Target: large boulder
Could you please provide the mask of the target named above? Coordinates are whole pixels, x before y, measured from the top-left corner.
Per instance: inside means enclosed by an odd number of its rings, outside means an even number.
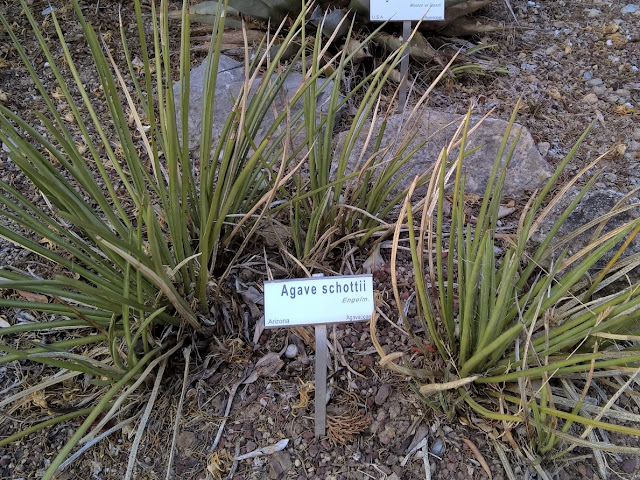
[[[242,89],[245,79],[245,72],[244,63],[235,60],[225,55],[221,55],[218,68],[214,103],[212,128],[214,144],[221,134],[224,125]],[[204,88],[207,80],[206,76],[207,60],[191,70],[190,75],[189,109],[188,116],[188,144],[190,150],[198,148],[200,144],[202,125],[202,113],[204,93]],[[281,90],[282,95],[278,96],[275,107],[277,112],[281,112],[284,102],[290,102],[293,95],[303,82],[303,75],[292,71],[284,81]],[[328,82],[324,79],[317,79],[319,115],[327,113],[333,82]],[[255,141],[259,142],[273,122],[274,116],[272,108],[263,121],[264,127],[259,131]],[[181,83],[177,82],[173,87],[176,105],[177,122],[181,121],[181,111],[179,99]],[[263,78],[259,75],[253,85],[251,96],[255,93]],[[302,108],[302,102],[298,101],[292,109],[292,116]],[[326,82],[325,88],[320,87]]]
[[[460,115],[425,109],[415,124],[408,126],[406,115],[398,114],[389,116],[381,144],[381,150],[390,148],[385,158],[392,158],[395,150],[401,146],[409,128],[416,134],[405,152],[413,151],[421,142],[427,141],[406,163],[401,173],[406,174],[398,186],[398,191],[407,187],[413,180],[416,175],[421,175],[436,161],[443,147],[448,145],[465,117]],[[466,174],[466,192],[479,195],[483,194],[498,150],[508,123],[503,120],[490,118],[483,121],[474,132],[468,135],[466,151],[479,147],[478,150],[466,156],[463,161],[463,170]],[[518,197],[528,190],[535,190],[551,177],[552,172],[548,164],[539,153],[529,131],[523,126],[516,124],[511,132],[510,141],[514,140],[517,131],[521,131],[519,140],[508,168],[504,189],[505,195]],[[349,172],[356,166],[365,142],[370,124],[366,124],[350,158]],[[339,153],[347,137],[347,133],[340,133],[337,138],[337,153]],[[365,158],[371,155],[375,139],[371,139]],[[449,159],[455,158],[458,153],[457,149],[449,153]],[[471,127],[479,120],[473,117]]]

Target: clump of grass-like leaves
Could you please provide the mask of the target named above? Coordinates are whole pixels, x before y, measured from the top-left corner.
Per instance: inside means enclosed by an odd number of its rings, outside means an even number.
[[[455,395],[480,415],[503,423],[508,431],[513,424],[525,424],[531,444],[523,447],[531,458],[563,448],[562,453],[584,445],[595,450],[637,454],[637,449],[596,440],[596,428],[640,437],[640,429],[619,422],[640,422],[640,417],[617,405],[640,370],[640,354],[637,347],[640,312],[640,283],[628,281],[627,274],[640,264],[638,255],[622,258],[622,253],[640,230],[640,218],[606,230],[607,221],[636,205],[619,205],[607,215],[593,220],[571,234],[561,238],[556,234],[597,177],[591,178],[564,210],[540,245],[532,248],[530,238],[545,217],[582,175],[597,164],[598,159],[585,167],[550,199],[555,184],[588,132],[584,132],[546,185],[532,196],[524,208],[515,231],[500,231],[498,222],[506,171],[519,135],[508,145],[509,134],[515,119],[516,107],[498,152],[480,208],[473,221],[465,204],[463,162],[470,115],[463,128],[459,156],[448,169],[445,149],[438,163],[439,174],[432,177],[418,228],[414,227],[414,210],[407,196],[402,215],[406,215],[411,254],[415,275],[418,321],[423,333],[418,334],[400,306],[400,314],[407,330],[426,357],[433,354],[425,345],[432,345],[448,366],[442,382],[426,383],[432,372],[409,368],[396,361],[400,353],[385,354],[378,342],[374,341],[387,366],[421,380],[420,393],[426,397],[440,396],[444,406],[446,395]],[[593,228],[598,232],[587,245],[570,254],[575,238]],[[604,405],[596,406],[586,400],[588,396],[596,397],[605,390],[610,391]],[[402,305],[394,275],[397,247],[392,254],[392,275],[397,305]],[[450,189],[450,214],[445,214],[447,185]],[[398,223],[394,239],[397,246],[402,227]],[[375,336],[375,319],[371,329]]]
[[[50,86],[40,79],[9,20],[0,12],[0,20],[35,84],[45,108],[36,114],[46,133],[0,104],[0,139],[9,150],[10,158],[34,185],[42,201],[27,196],[20,188],[0,181],[0,236],[38,255],[61,274],[53,278],[42,278],[17,263],[0,269],[0,306],[34,313],[33,321],[15,321],[1,330],[0,363],[35,361],[63,372],[0,401],[1,409],[33,393],[77,379],[97,388],[90,402],[70,413],[54,415],[1,440],[1,447],[52,425],[78,417],[86,418],[51,463],[43,478],[50,479],[77,445],[84,444],[83,450],[108,433],[99,434],[106,423],[123,414],[126,418],[112,428],[121,428],[135,417],[125,414],[132,398],[145,405],[134,445],[138,445],[162,381],[167,360],[185,344],[185,332],[198,332],[206,325],[218,333],[237,334],[217,313],[222,297],[221,277],[213,271],[229,272],[235,260],[267,218],[288,222],[297,255],[303,260],[314,253],[317,241],[330,249],[346,239],[364,239],[377,229],[379,222],[402,197],[389,195],[396,184],[389,180],[407,156],[405,146],[383,161],[374,156],[361,170],[349,172],[346,164],[367,117],[378,107],[377,96],[403,51],[390,55],[384,66],[351,88],[348,96],[340,97],[341,74],[355,52],[340,52],[331,62],[320,64],[327,45],[319,33],[309,39],[304,26],[308,8],[287,24],[288,29],[280,49],[267,44],[246,66],[245,83],[218,139],[213,138],[211,125],[225,15],[216,15],[209,55],[198,163],[188,149],[190,32],[186,1],[183,7],[178,70],[169,49],[168,2],[151,3],[152,36],[149,40],[140,1],[135,1],[142,74],[140,80],[122,28],[122,45],[133,88],[127,88],[125,77],[109,50],[85,18],[77,0],[70,5],[82,27],[101,86],[101,96],[87,92],[54,12],[51,18],[57,34],[57,44],[44,36],[26,1],[20,2],[61,95],[52,96]],[[357,94],[361,100],[347,144],[339,156],[337,171],[331,172],[331,141],[336,113]],[[295,69],[301,59],[303,79],[298,89],[277,109],[284,81]],[[323,115],[317,115],[318,81],[334,81],[330,104]],[[295,39],[301,45],[314,44],[311,54],[302,48],[285,68],[278,61]],[[105,102],[110,121],[99,116],[95,101]],[[182,88],[174,99],[173,75],[177,69]],[[132,475],[137,449],[133,447],[127,475]],[[153,392],[139,395],[155,375]],[[369,136],[378,139],[385,130],[372,127]],[[60,114],[58,99],[68,106],[69,114]],[[39,335],[47,335],[48,342],[35,342]],[[176,100],[182,113],[177,121]]]

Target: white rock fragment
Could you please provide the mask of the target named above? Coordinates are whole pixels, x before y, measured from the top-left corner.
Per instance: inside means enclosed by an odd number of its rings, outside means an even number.
[[[271,445],[256,449],[256,450],[234,458],[234,460],[239,461],[247,459],[254,458],[265,455],[270,455],[275,453],[281,451],[286,448],[289,442],[289,439],[283,439],[276,443]]]
[[[542,157],[546,157],[552,145],[548,142],[541,142],[537,144],[537,147]]]
[[[285,352],[284,354],[286,358],[291,359],[295,358],[298,354],[298,347],[294,344],[289,344],[286,348]]]

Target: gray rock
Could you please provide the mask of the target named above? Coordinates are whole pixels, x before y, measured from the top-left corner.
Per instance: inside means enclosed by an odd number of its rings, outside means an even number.
[[[268,474],[270,479],[278,480],[277,479],[285,478],[290,471],[292,470],[293,466],[289,453],[285,451],[279,451],[269,456],[269,472]]]
[[[219,62],[214,107],[214,120],[213,131],[214,138],[219,138],[224,122],[233,106],[233,98],[238,96],[244,77],[244,64],[221,54]],[[192,69],[190,73],[189,111],[188,116],[189,142],[189,148],[193,149],[198,147],[200,143],[203,97],[206,80],[207,59],[198,66]],[[177,82],[173,88],[176,105],[176,114],[179,125],[181,121],[181,106],[179,100],[181,82]]]
[[[621,13],[625,14],[628,13],[634,13],[639,10],[640,10],[640,6],[633,4],[627,4],[626,6],[621,9]]]
[[[633,473],[636,469],[637,465],[637,456],[630,456],[623,461],[621,467],[624,472],[629,474]]]
[[[392,388],[390,384],[384,384],[382,385],[381,385],[375,397],[375,401],[376,405],[380,406],[384,404],[390,395],[392,391]]]
[[[422,142],[427,141],[405,164],[401,173],[406,174],[395,191],[399,191],[408,187],[416,175],[422,175],[437,159],[443,147],[447,146],[454,135],[458,127],[464,120],[464,116],[425,109],[415,128],[416,135],[405,152],[410,152]],[[498,119],[486,119],[467,139],[467,150],[478,149],[464,158],[463,167],[466,174],[466,192],[480,195],[484,193],[496,154],[507,126],[508,122]],[[552,172],[548,164],[539,153],[531,135],[526,128],[516,124],[511,131],[510,140],[514,140],[517,131],[522,128],[521,135],[508,168],[503,192],[509,196],[521,196],[525,190],[532,190],[537,188],[550,178]],[[407,132],[405,116],[398,114],[388,117],[387,126],[381,144],[381,151],[388,147],[390,150],[384,158],[388,160],[392,158],[395,146],[400,146]],[[363,148],[370,123],[364,127],[361,137],[357,140],[349,162],[348,173],[358,168],[357,162]],[[336,153],[340,151],[346,139],[346,133],[341,133],[337,138]],[[372,154],[371,145],[375,143],[375,138],[370,142],[365,159]],[[449,159],[456,158],[458,154],[457,149],[449,153]],[[471,123],[470,128],[478,121],[474,118]]]
[[[445,443],[442,437],[437,437],[430,450],[432,454],[437,455],[435,456],[440,456],[444,453],[445,449]]]
[[[575,231],[593,220],[601,218],[609,213],[613,207],[625,197],[623,193],[614,190],[606,189],[588,191],[557,233],[558,240],[564,236]],[[544,240],[561,214],[579,193],[580,189],[575,186],[561,199],[531,238],[533,245],[540,245]],[[610,219],[602,232],[607,233],[624,224],[640,218],[640,204],[637,198],[627,199],[627,205],[635,205],[637,206]],[[569,254],[575,253],[588,244],[591,240],[597,225],[572,240],[569,246]],[[628,256],[640,252],[640,236],[636,236],[623,255]],[[600,269],[605,266],[605,262],[612,258],[616,251],[623,241],[604,256],[602,261],[596,265]]]
[[[245,78],[244,64],[221,54],[219,63],[214,102],[212,131],[214,143],[220,136],[224,125],[242,89]],[[188,124],[189,134],[188,142],[190,151],[199,147],[202,127],[202,111],[204,91],[206,80],[207,59],[190,71],[190,82]],[[289,102],[303,81],[303,77],[300,73],[292,72],[284,81],[281,90],[283,94],[276,101],[276,111],[281,112],[285,101]],[[317,101],[319,106],[320,114],[326,114],[334,82],[328,82],[321,91],[321,85],[327,81],[323,79],[317,79],[317,88],[320,93]],[[257,144],[264,136],[266,131],[271,125],[275,117],[272,109],[263,121],[264,128],[260,129],[255,139]],[[182,121],[179,100],[181,83],[177,82],[173,88],[176,105],[176,113],[178,124]],[[258,76],[252,87],[251,98],[259,86],[262,77]],[[298,101],[292,110],[292,116],[302,108],[302,102]]]

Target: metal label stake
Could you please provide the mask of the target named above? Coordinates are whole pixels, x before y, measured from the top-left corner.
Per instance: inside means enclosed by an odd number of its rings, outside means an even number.
[[[315,437],[318,438],[325,435],[326,431],[326,415],[327,393],[328,344],[326,324],[319,324],[314,326],[315,332],[315,351],[316,355],[315,362]],[[316,273],[311,276],[317,278],[325,277],[323,273]]]
[[[411,32],[411,21],[418,21],[441,20],[445,19],[445,0],[433,0],[428,3],[423,3],[413,2],[409,0],[395,0],[391,2],[388,0],[369,0],[369,6],[370,20],[375,22],[394,21],[403,21],[402,37],[404,45],[408,43]],[[407,100],[408,78],[408,69],[409,63],[410,47],[407,47],[406,52],[401,60],[401,82],[398,97],[398,109],[399,113],[403,113]]]
[[[408,74],[410,54],[410,47],[408,44],[411,33],[411,21],[404,21],[403,24],[402,34],[403,44],[408,45],[401,60],[400,70],[401,76],[401,81],[398,100],[398,112],[403,114],[407,100],[408,80]]]
[[[328,355],[327,330],[326,324],[315,325],[315,346],[316,350],[315,367],[315,437],[318,438],[325,435],[326,431],[326,415],[327,393],[327,377]]]

